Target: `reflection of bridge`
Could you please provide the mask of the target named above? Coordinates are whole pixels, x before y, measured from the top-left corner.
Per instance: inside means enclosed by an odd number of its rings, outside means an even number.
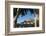
[[[35,24],[24,24],[20,25],[22,24],[18,24],[14,26],[16,27],[14,28],[25,27],[35,27]]]

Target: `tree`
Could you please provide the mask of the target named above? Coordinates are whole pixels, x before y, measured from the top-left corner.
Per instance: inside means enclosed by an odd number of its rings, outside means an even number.
[[[35,22],[35,28],[37,26],[37,22],[39,15],[39,10],[37,9],[36,11],[34,8],[33,12],[34,11],[35,20],[34,18]]]
[[[17,20],[20,14],[23,16],[26,14],[27,14],[27,10],[22,8],[21,9],[19,8],[15,8],[13,9],[14,15],[13,13],[14,17],[14,21],[15,23],[14,22],[15,26],[17,24]]]

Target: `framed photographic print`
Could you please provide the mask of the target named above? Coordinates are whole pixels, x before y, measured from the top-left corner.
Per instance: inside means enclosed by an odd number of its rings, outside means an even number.
[[[15,35],[22,34],[31,34],[40,33],[44,33],[45,31],[45,4],[44,3],[40,3],[28,2],[22,2],[12,1],[8,1],[4,4],[6,4],[5,9],[6,7],[5,11],[6,10],[5,14],[6,18],[5,16],[6,21],[5,19],[6,25],[6,29],[5,27],[6,31],[6,35],[12,35],[10,34],[14,35],[15,33]]]

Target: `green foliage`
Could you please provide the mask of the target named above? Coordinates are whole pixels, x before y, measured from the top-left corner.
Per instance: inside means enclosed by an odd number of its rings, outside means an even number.
[[[17,11],[18,8],[14,8],[13,10],[14,14],[13,12],[14,18],[17,14],[17,12],[19,16],[21,13],[21,16],[23,16],[27,14],[27,11],[30,11],[31,14],[35,14],[33,13],[40,14],[38,12],[40,11],[37,9],[33,9],[27,8],[29,9],[25,8],[19,8],[18,12]]]

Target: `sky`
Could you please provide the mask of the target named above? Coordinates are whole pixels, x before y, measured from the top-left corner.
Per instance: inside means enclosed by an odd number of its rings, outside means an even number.
[[[27,11],[27,13],[29,13],[22,17],[21,14],[17,20],[17,23],[20,23],[25,21],[26,20],[30,19],[34,19],[34,14],[31,14],[30,11]]]

